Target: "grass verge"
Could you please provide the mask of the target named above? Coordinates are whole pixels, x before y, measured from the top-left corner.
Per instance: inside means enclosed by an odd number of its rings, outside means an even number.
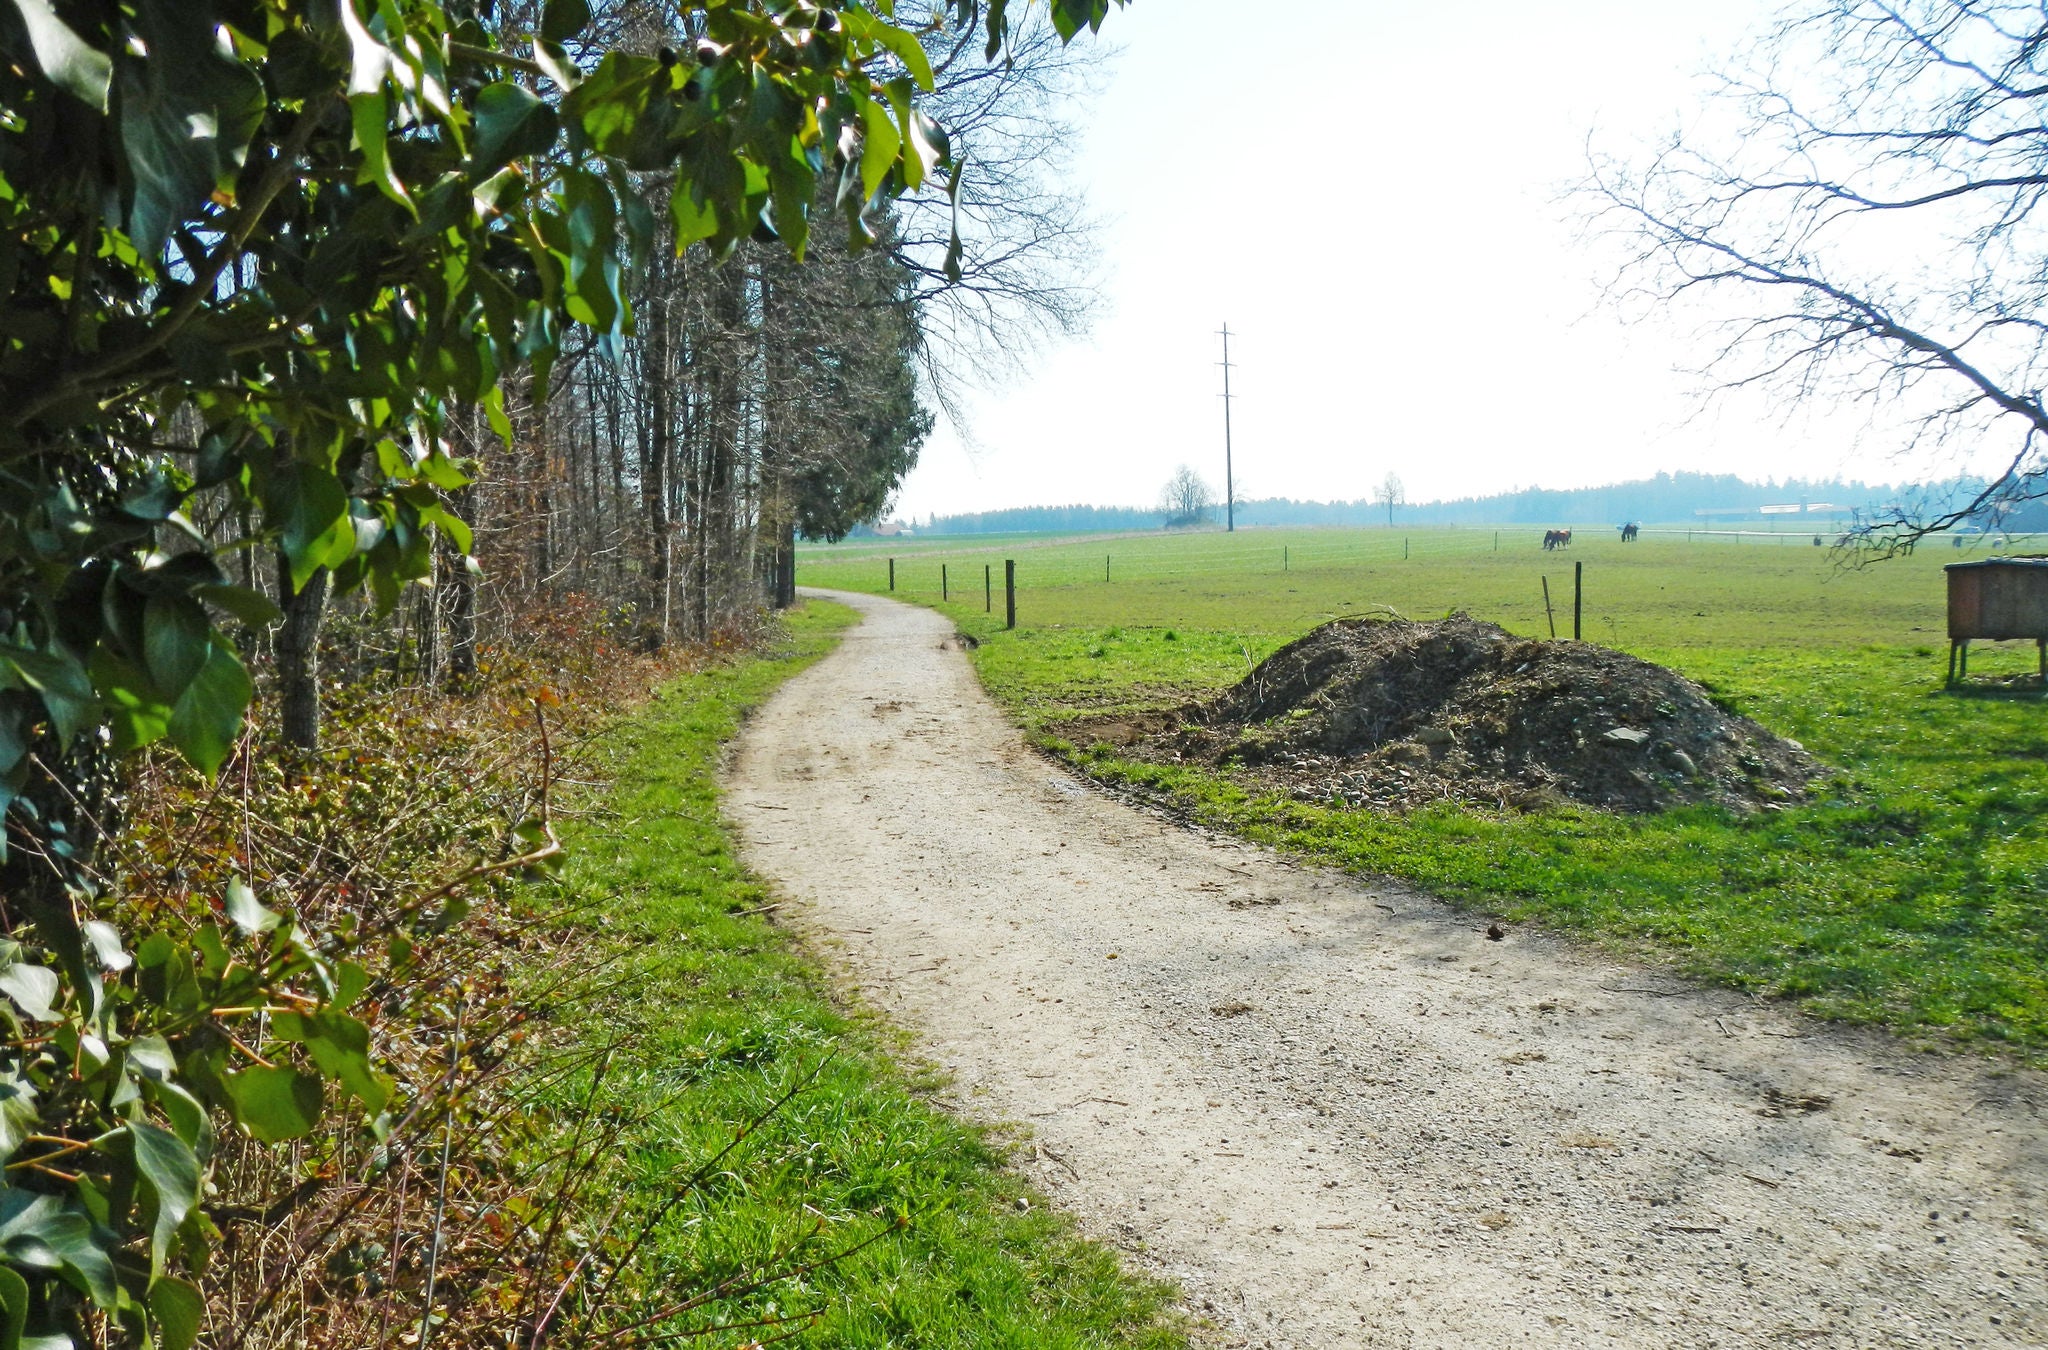
[[[793,614],[782,652],[711,667],[682,678],[618,727],[606,809],[579,829],[565,881],[570,906],[604,914],[613,963],[555,1010],[573,1028],[574,1053],[600,1066],[564,1092],[563,1109],[615,1122],[596,1202],[615,1260],[619,1243],[637,1244],[633,1293],[649,1320],[639,1334],[666,1335],[717,1324],[708,1344],[743,1344],[787,1334],[795,1346],[1174,1347],[1186,1344],[1167,1311],[1168,1290],[1125,1274],[1112,1252],[1081,1239],[1003,1170],[999,1143],[932,1105],[929,1083],[891,1060],[899,1045],[885,1026],[838,1002],[816,957],[762,911],[772,901],[737,861],[719,816],[718,757],[747,711],[831,646],[853,612],[815,603]],[[679,1306],[723,1287],[731,1295],[696,1308]]]

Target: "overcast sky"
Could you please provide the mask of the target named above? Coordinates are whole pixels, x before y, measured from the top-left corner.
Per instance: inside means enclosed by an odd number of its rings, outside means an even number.
[[[1785,419],[1767,405],[1728,403],[1701,415],[1690,335],[1672,324],[1627,324],[1600,300],[1612,259],[1586,240],[1563,190],[1585,173],[1587,138],[1617,152],[1680,127],[1703,93],[1702,74],[1741,46],[1774,7],[1752,0],[1677,5],[1630,0],[1339,0],[1330,6],[1247,8],[1242,0],[1141,0],[1105,25],[1118,50],[1073,170],[1100,218],[1104,282],[1092,333],[1034,358],[970,402],[969,440],[942,423],[899,497],[904,515],[1054,503],[1151,504],[1174,467],[1186,461],[1220,488],[1223,458],[1218,328],[1232,328],[1238,495],[1357,499],[1395,470],[1415,502],[1525,486],[1581,486],[1683,467],[1768,475],[1893,477],[1893,463],[1856,452],[1858,417]]]

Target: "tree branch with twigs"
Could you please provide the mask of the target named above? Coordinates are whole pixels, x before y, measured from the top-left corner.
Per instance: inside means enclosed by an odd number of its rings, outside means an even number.
[[[1581,189],[1595,235],[1623,251],[1609,297],[1630,313],[1702,315],[1707,337],[1700,372],[1713,390],[1757,390],[1784,395],[1791,406],[1861,407],[1889,450],[1951,465],[1965,488],[1949,497],[1893,504],[1857,527],[1857,543],[1884,554],[2014,503],[2047,497],[2048,233],[2039,209],[2048,197],[2048,15],[2040,6],[1999,0],[1822,0],[1772,26],[1757,49],[1756,69],[1722,77],[1697,124],[1636,161],[1600,154]]]

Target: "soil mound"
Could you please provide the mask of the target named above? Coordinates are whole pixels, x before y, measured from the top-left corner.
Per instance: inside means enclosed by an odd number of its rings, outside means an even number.
[[[1716,705],[1703,687],[1665,668],[1591,643],[1518,639],[1494,625],[1455,615],[1439,622],[1347,618],[1327,624],[1278,651],[1218,698],[1137,725],[1126,720],[1079,727],[1082,739],[1106,739],[1143,758],[1238,765],[1305,800],[1404,808],[1447,798],[1524,809],[1569,802],[1641,813],[1705,801],[1752,810],[1802,795],[1821,769],[1800,746]]]

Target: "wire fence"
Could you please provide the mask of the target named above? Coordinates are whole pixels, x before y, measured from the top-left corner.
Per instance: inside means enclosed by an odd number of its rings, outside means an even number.
[[[953,547],[927,547],[915,552],[806,550],[800,554],[799,571],[807,583],[884,589],[893,576],[894,590],[913,595],[948,593],[966,599],[992,589],[999,604],[1004,559],[1018,558],[1034,589],[1280,574],[1446,560],[1479,561],[1491,555],[1512,563],[1545,554],[1542,531],[1528,526],[1499,529],[1360,530],[1336,536],[1306,532],[1296,540],[1271,532],[1208,533],[1164,538],[1155,534],[962,543]],[[1662,526],[1642,528],[1642,535],[1662,542],[1727,547],[1833,548],[1844,538],[1838,531],[1709,529]],[[2048,534],[1981,534],[1948,535],[1922,545],[1965,558],[2015,553],[2048,546]],[[1590,543],[1611,559],[1610,545],[1620,547],[1612,530],[1574,531],[1580,557]],[[1567,544],[1556,551],[1561,560],[1575,555]]]
[[[1074,541],[1070,537],[1031,551],[1028,566],[1034,588],[1311,570],[1494,552],[1494,532],[1436,530],[1405,535],[1361,532],[1356,539],[1285,541],[1246,534],[1189,536],[1185,541],[1140,535],[1144,546],[1115,549],[1113,540]],[[815,579],[860,577],[867,585],[886,578],[893,558],[898,591],[940,591],[942,570],[948,590],[980,589],[983,566],[992,566],[998,583],[1003,559],[1021,556],[1017,542],[988,547],[975,546],[905,553],[836,554],[825,550],[799,555],[799,571]],[[1539,549],[1526,531],[1501,532],[1498,549],[1525,553]]]
[[[1641,535],[1681,538],[1688,542],[1759,542],[1812,547],[1830,547],[1849,542],[1850,537],[1838,526],[1790,531],[1689,528],[1669,526],[1642,528]],[[1953,550],[1971,553],[2003,554],[2048,545],[2048,533],[1988,532],[1953,533],[1928,539],[1923,547],[1939,548],[1945,545]]]

